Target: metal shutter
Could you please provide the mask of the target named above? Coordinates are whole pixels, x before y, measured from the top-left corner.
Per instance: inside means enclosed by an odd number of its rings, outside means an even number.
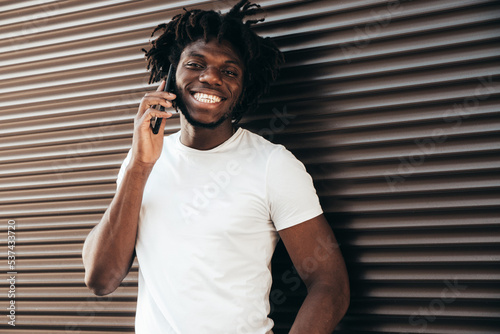
[[[326,215],[334,229],[347,262],[352,286],[351,308],[339,328],[339,333],[498,333],[500,328],[500,274],[499,117],[500,2],[492,0],[428,0],[284,1],[259,1],[268,11],[267,20],[257,28],[259,33],[273,37],[288,58],[279,81],[258,112],[245,118],[242,125],[290,148],[313,175]],[[7,278],[7,221],[16,221],[16,329],[8,325],[6,316],[0,324],[0,333],[106,333],[133,332],[137,281],[136,265],[116,293],[97,299],[84,287],[81,248],[88,231],[97,223],[114,194],[116,173],[131,143],[133,116],[143,93],[149,89],[142,51],[153,27],[187,7],[228,9],[235,1],[6,1],[0,4],[0,198],[2,276]],[[271,299],[277,334],[287,332],[305,292],[281,246],[273,260],[275,283]],[[4,313],[10,302],[8,280],[1,279],[0,305]],[[167,133],[179,129],[176,120],[168,126]]]

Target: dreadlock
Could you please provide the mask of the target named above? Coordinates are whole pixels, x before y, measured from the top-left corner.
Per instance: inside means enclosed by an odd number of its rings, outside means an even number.
[[[245,66],[242,95],[238,104],[233,110],[232,114],[233,122],[237,123],[246,111],[252,111],[257,108],[259,98],[269,91],[269,84],[277,78],[279,67],[283,62],[283,55],[269,38],[262,38],[252,31],[251,26],[265,19],[243,21],[245,17],[262,13],[261,7],[246,0],[240,0],[228,13],[224,14],[212,10],[206,11],[197,9],[188,11],[184,7],[184,13],[174,16],[170,22],[158,25],[152,33],[152,37],[159,31],[163,32],[151,44],[151,48],[147,50],[143,49],[148,62],[147,68],[150,72],[149,83],[157,82],[164,78],[171,63],[176,69],[183,50],[187,45],[202,38],[206,43],[212,38],[216,38],[220,42],[224,40],[230,42],[241,57]]]

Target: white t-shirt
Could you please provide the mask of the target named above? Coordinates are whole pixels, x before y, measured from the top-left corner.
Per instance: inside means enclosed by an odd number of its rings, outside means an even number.
[[[282,146],[271,143],[260,136],[240,128],[231,138],[214,149],[202,151],[184,146],[180,141],[180,132],[165,137],[163,151],[152,171],[145,187],[140,217],[136,248],[139,265],[139,287],[136,318],[136,334],[164,333],[187,334],[259,334],[272,333],[273,322],[268,316],[270,311],[269,296],[272,281],[270,261],[279,237],[277,232],[320,215],[322,211],[311,178],[300,161]],[[130,152],[118,175],[118,184],[131,157]]]

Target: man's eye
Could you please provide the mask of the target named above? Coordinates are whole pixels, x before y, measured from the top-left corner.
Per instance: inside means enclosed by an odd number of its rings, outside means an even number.
[[[202,65],[201,65],[197,63],[190,62],[186,64],[186,66],[196,68],[202,68]]]
[[[229,70],[225,70],[224,73],[229,76],[236,77],[239,75],[235,72]]]

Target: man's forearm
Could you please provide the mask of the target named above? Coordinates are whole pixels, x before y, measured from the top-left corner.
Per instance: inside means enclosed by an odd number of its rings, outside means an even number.
[[[289,334],[331,334],[344,315],[349,305],[349,288],[343,285],[333,286],[330,284],[316,284],[309,287],[307,296],[300,309]]]
[[[128,272],[133,258],[139,214],[141,206],[144,188],[152,168],[148,166],[128,166],[119,188],[108,209],[99,224],[95,226],[85,241],[83,249],[83,260],[85,268],[85,281],[87,285],[95,294],[102,295],[110,293],[116,289]]]

